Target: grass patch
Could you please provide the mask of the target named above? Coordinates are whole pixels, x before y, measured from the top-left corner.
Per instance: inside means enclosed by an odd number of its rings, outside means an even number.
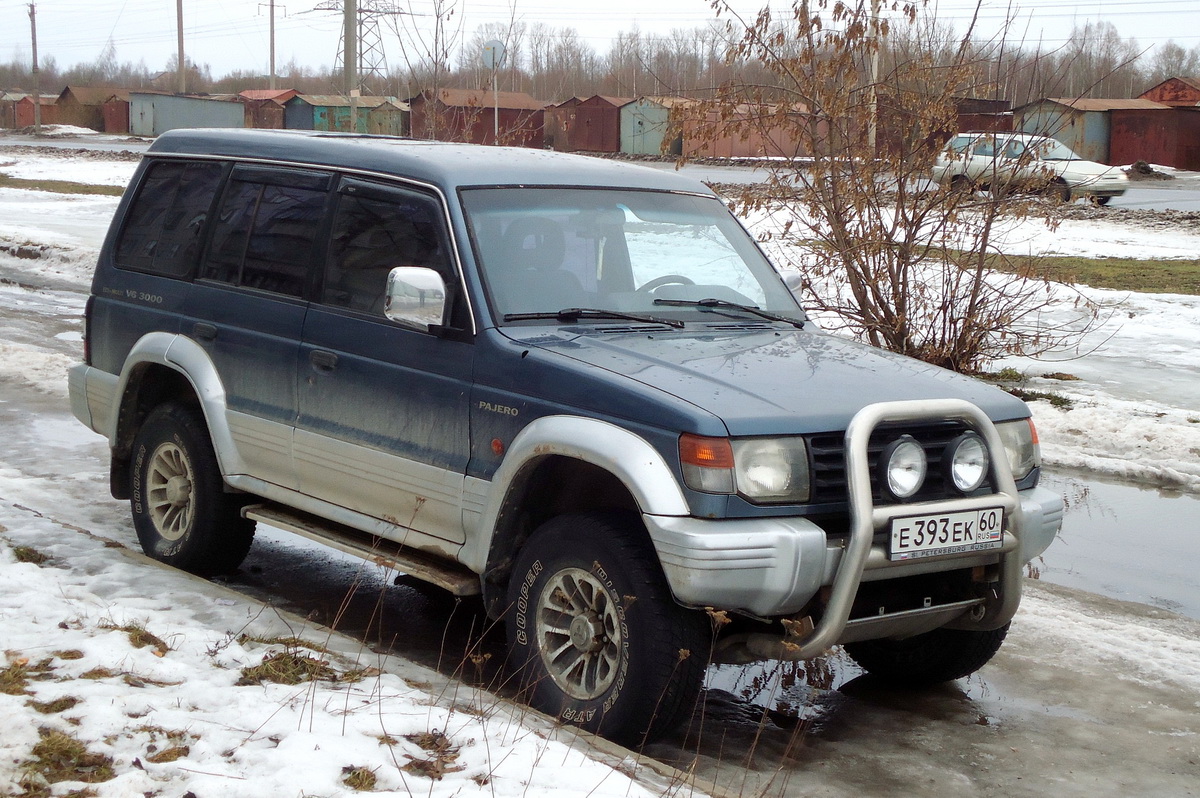
[[[70,696],[66,696],[55,700],[46,702],[34,701],[27,702],[29,706],[39,713],[46,714],[57,714],[71,709],[80,703],[80,699]]]
[[[89,752],[83,743],[67,734],[43,728],[38,731],[42,739],[32,748],[33,761],[25,766],[26,775],[42,779],[50,784],[66,781],[79,781],[93,784],[111,780],[115,774],[112,767],[113,762],[110,757]]]
[[[267,655],[259,665],[243,668],[237,685],[259,684],[264,681],[287,685],[295,685],[306,681],[321,680],[338,681],[338,674],[327,662],[291,651],[286,651]]]
[[[66,194],[120,196],[124,193],[124,187],[99,185],[78,183],[69,181],[17,178],[0,174],[0,188],[12,188],[43,191]]]
[[[189,746],[183,745],[172,746],[161,751],[147,756],[147,761],[157,764],[161,764],[173,762],[186,757],[190,754],[190,750]]]
[[[26,662],[19,661],[11,663],[0,672],[0,694],[13,695],[23,695],[28,693],[29,668]]]
[[[406,739],[432,755],[428,758],[424,759],[405,754],[409,761],[400,769],[411,774],[423,776],[435,781],[441,779],[447,773],[461,772],[465,767],[454,765],[459,756],[459,748],[453,744],[449,737],[440,731],[434,731],[405,735]]]
[[[342,769],[343,776],[342,783],[351,789],[358,791],[373,791],[377,783],[377,778],[374,770],[360,766],[358,767],[348,766]]]
[[[0,672],[0,694],[13,695],[28,695],[28,684],[30,680],[45,680],[50,678],[53,668],[51,659],[46,659],[31,665],[29,659],[14,652],[6,652],[7,664]]]
[[[151,633],[139,624],[128,624],[121,626],[109,624],[101,624],[99,628],[125,632],[131,645],[135,648],[153,647],[157,656],[163,656],[171,649],[162,639]]]
[[[1066,397],[1060,395],[1047,392],[1026,390],[1021,388],[1013,387],[1004,388],[1011,394],[1027,402],[1038,401],[1046,401],[1054,407],[1064,410],[1071,410],[1074,406],[1073,401]]]
[[[306,640],[295,636],[267,638],[242,634],[237,638],[237,642],[242,645],[249,643],[258,643],[266,645],[279,645],[289,649],[305,648],[318,653],[328,653],[328,648],[322,644]]]
[[[1031,258],[990,256],[988,266],[1003,272],[1042,276],[1065,283],[1076,283],[1101,288],[1142,293],[1168,293],[1200,296],[1200,259],[1182,260],[1148,260],[1124,258],[1088,258],[1072,256],[1042,256]]]
[[[46,555],[29,546],[20,545],[13,548],[14,555],[19,562],[26,563],[31,563],[39,566],[50,560],[49,555]]]

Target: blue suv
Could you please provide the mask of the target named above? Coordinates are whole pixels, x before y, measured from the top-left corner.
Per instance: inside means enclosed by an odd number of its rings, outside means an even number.
[[[99,259],[87,312],[86,361],[69,374],[73,412],[111,442],[111,493],[129,501],[141,545],[156,560],[205,575],[237,568],[260,520],[404,571],[462,596],[480,594],[488,613],[506,624],[512,664],[532,704],[560,719],[624,742],[644,741],[668,729],[692,708],[708,663],[811,659],[839,643],[867,670],[899,685],[958,679],[982,666],[1000,646],[1020,598],[1023,565],[1046,549],[1061,524],[1062,499],[1040,487],[1037,437],[1022,401],[979,382],[816,330],[755,242],[708,187],[680,175],[611,161],[536,151],[312,132],[170,131],[150,147],[119,207]]]

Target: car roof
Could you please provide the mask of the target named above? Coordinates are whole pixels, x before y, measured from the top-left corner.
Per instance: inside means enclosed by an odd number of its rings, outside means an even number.
[[[240,159],[305,164],[387,174],[434,184],[448,191],[467,186],[592,186],[714,194],[705,184],[675,172],[601,158],[525,148],[439,142],[384,136],[285,130],[223,129],[178,129],[162,133],[149,148],[149,155],[178,154],[209,155]]]

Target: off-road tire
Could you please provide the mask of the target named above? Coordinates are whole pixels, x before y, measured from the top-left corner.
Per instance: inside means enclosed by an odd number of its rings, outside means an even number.
[[[524,700],[553,717],[626,745],[636,746],[662,735],[693,710],[708,660],[711,636],[710,620],[703,613],[681,607],[673,599],[653,549],[637,517],[627,513],[584,513],[556,516],[537,529],[521,550],[511,575],[506,620],[510,662],[518,674]]]
[[[924,687],[964,677],[978,670],[990,660],[999,649],[1006,636],[1009,626],[1007,624],[999,629],[987,631],[940,629],[901,640],[882,639],[844,644],[845,651],[866,671],[881,681],[896,687]]]
[[[245,557],[253,540],[254,522],[240,517],[241,502],[237,496],[226,492],[206,425],[198,411],[180,403],[170,402],[158,406],[150,412],[136,435],[130,465],[130,500],[134,525],[144,552],[152,558],[181,569],[204,576],[235,570]]]

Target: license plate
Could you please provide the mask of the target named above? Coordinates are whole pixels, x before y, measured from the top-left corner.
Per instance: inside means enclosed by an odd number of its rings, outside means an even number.
[[[895,561],[996,549],[1003,546],[1003,512],[1001,508],[988,508],[983,510],[896,518],[891,524],[889,559]]]

